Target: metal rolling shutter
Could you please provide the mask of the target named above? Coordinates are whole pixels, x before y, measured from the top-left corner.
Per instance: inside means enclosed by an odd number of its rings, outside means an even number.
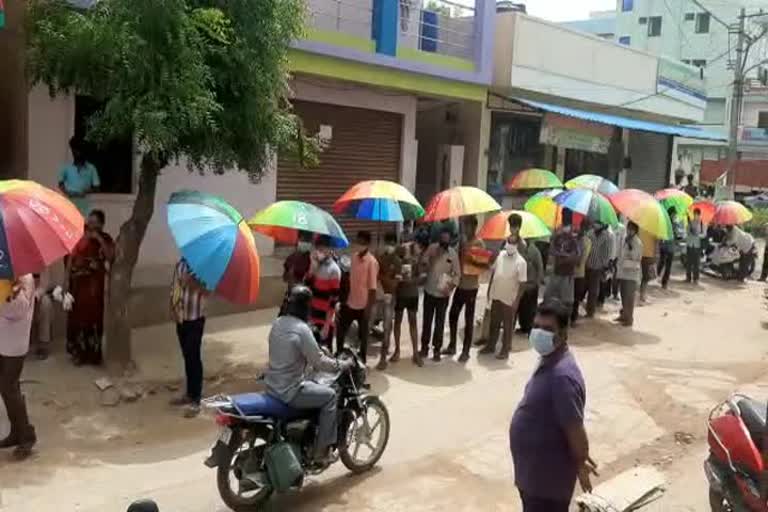
[[[639,189],[652,193],[660,189],[666,188],[669,182],[671,147],[672,142],[670,136],[648,132],[632,131],[629,138],[629,152],[632,162],[632,167],[627,174],[626,187]]]
[[[400,114],[295,100],[294,109],[303,121],[308,133],[317,133],[320,125],[332,125],[332,140],[327,148],[320,155],[320,166],[310,169],[300,169],[293,158],[281,155],[278,159],[277,182],[277,200],[291,199],[308,202],[330,211],[333,203],[351,186],[363,180],[381,179],[399,182],[402,118]],[[381,227],[376,223],[358,221],[346,216],[337,216],[350,241],[357,230],[366,229],[375,231]]]

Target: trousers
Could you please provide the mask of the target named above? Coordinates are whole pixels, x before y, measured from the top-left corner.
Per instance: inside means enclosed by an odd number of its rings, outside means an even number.
[[[345,304],[341,306],[337,343],[337,351],[341,351],[344,347],[347,333],[352,323],[356,321],[358,325],[358,333],[360,344],[360,356],[365,363],[367,359],[368,337],[369,332],[368,317],[365,309],[353,309]]]
[[[622,279],[619,282],[622,306],[620,316],[623,322],[631,325],[634,319],[633,315],[634,313],[636,290],[637,292],[637,282],[633,280]]]
[[[518,310],[518,320],[520,328],[524,333],[529,333],[533,327],[534,320],[538,304],[539,288],[537,285],[526,289],[521,298]]]
[[[177,323],[177,333],[184,361],[186,378],[186,396],[194,403],[199,403],[202,397],[203,378],[202,345],[202,340],[205,323],[205,317],[196,320]]]
[[[587,317],[593,317],[599,303],[599,299],[603,274],[603,269],[594,269],[586,268],[587,292],[587,300],[586,309]]]
[[[36,332],[36,341],[41,345],[47,346],[52,340],[52,327],[54,311],[52,297],[48,294],[43,294],[40,298],[36,300],[34,315],[34,320]]]
[[[496,347],[502,326],[503,325],[502,353],[508,353],[511,347],[512,339],[516,322],[516,311],[514,307],[510,306],[499,300],[493,300],[491,307],[490,333],[487,346],[492,349]]]
[[[584,301],[588,291],[588,285],[586,277],[576,277],[574,280],[574,296],[571,317],[571,321],[574,322],[578,320],[580,304]]]
[[[699,248],[691,247],[687,247],[686,258],[686,280],[688,281],[699,282],[700,270],[701,250]]]
[[[568,512],[570,503],[567,501],[558,501],[535,497],[527,495],[522,491],[520,491],[521,499],[523,506],[523,512]]]
[[[23,443],[33,441],[35,437],[34,427],[30,424],[25,401],[20,385],[20,380],[24,364],[25,356],[15,357],[0,356],[0,397],[4,402],[11,428],[9,437],[14,438]]]
[[[457,288],[453,295],[449,316],[450,338],[449,348],[455,349],[457,345],[458,331],[458,323],[461,311],[464,309],[464,320],[465,324],[462,351],[469,354],[473,338],[474,332],[476,301],[478,289],[465,289]]]
[[[428,353],[430,339],[434,351],[439,354],[440,350],[442,349],[446,315],[449,299],[448,297],[436,297],[425,292],[423,307],[423,320],[421,342],[421,352],[423,355]]]
[[[292,407],[298,409],[319,409],[318,420],[318,430],[316,440],[315,447],[318,452],[336,443],[338,431],[337,406],[336,393],[333,388],[310,381],[304,381],[294,397],[289,404]]]
[[[667,248],[662,248],[660,251],[659,259],[657,263],[657,273],[661,278],[662,287],[666,287],[669,281],[672,266],[674,258],[674,250]]]

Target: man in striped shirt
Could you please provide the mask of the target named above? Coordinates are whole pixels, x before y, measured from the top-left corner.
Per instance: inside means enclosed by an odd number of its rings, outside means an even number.
[[[176,329],[184,361],[186,380],[186,392],[182,396],[171,401],[171,405],[178,406],[187,406],[185,417],[191,418],[199,415],[203,384],[202,341],[205,323],[205,305],[207,292],[202,284],[196,278],[185,260],[181,259],[176,265],[171,290],[171,313],[177,325]]]
[[[321,332],[321,343],[331,350],[334,333],[335,309],[339,299],[341,280],[341,271],[339,266],[333,258],[330,238],[326,236],[319,236],[315,243],[315,249],[312,255],[312,261],[306,282],[312,292],[312,298],[310,304],[310,324]]]
[[[599,301],[602,280],[605,272],[608,268],[613,250],[613,238],[607,230],[607,225],[598,221],[594,223],[594,229],[590,237],[592,241],[591,250],[586,263],[586,276],[588,291],[586,313],[587,318],[593,317]]]

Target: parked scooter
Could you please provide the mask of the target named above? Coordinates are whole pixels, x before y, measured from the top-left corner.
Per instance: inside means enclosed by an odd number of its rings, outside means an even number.
[[[215,410],[215,420],[220,429],[218,437],[205,464],[217,470],[217,484],[221,498],[230,509],[240,512],[261,510],[273,493],[301,488],[305,475],[322,474],[330,465],[317,463],[313,457],[317,426],[317,411],[294,409],[266,393],[249,393],[231,396],[217,396],[203,401],[204,406]],[[387,445],[390,431],[390,421],[387,408],[379,398],[367,393],[366,366],[350,349],[343,349],[339,357],[353,359],[353,366],[348,370],[333,374],[317,374],[314,380],[334,387],[337,393],[339,422],[337,453],[343,464],[354,474],[368,471],[379,461]]]
[[[744,395],[736,394],[712,410],[708,419],[708,433],[709,455],[703,466],[709,483],[709,499],[712,512],[768,512],[768,506],[760,495],[760,481],[764,467],[761,453],[766,426],[766,403],[758,401]]]

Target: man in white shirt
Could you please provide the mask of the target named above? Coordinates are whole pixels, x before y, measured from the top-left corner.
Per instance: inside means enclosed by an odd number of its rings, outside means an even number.
[[[0,441],[0,449],[15,447],[14,457],[19,460],[28,458],[36,441],[35,428],[30,424],[24,398],[21,392],[20,381],[25,358],[29,350],[30,334],[34,311],[35,293],[35,285],[33,275],[27,274],[18,278],[14,284],[11,295],[0,307],[0,395],[5,405],[11,427],[10,436]]]
[[[736,226],[731,225],[726,227],[727,235],[727,244],[733,246],[738,250],[740,255],[739,266],[739,278],[742,282],[751,275],[750,271],[755,255],[755,241],[753,236]]]
[[[497,258],[493,266],[488,298],[491,303],[490,328],[490,334],[487,344],[480,350],[480,354],[494,354],[502,325],[504,331],[501,351],[497,354],[496,359],[506,360],[509,354],[519,303],[524,292],[527,279],[527,261],[517,252],[521,242],[519,231],[511,233],[504,248]]]

